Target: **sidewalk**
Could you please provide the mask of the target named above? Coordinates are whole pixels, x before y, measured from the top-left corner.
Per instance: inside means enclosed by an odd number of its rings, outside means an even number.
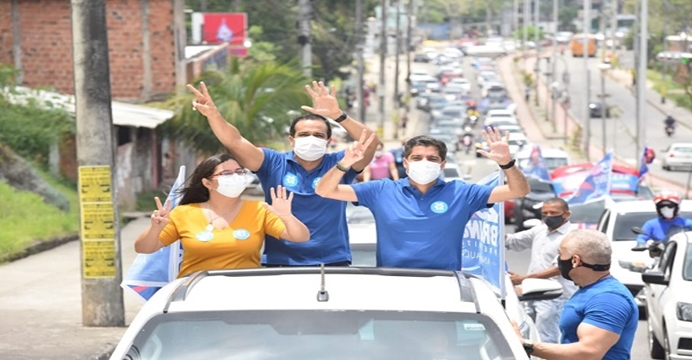
[[[80,245],[78,241],[73,241],[53,249],[13,262],[0,265],[0,309],[0,356],[3,360],[74,359],[106,359],[119,340],[126,328],[122,327],[104,328],[82,326],[82,315]],[[121,229],[122,266],[125,273],[135,257],[133,244],[137,235],[149,225],[149,219],[145,217],[133,220]],[[124,299],[126,325],[130,323],[143,304],[125,292]]]

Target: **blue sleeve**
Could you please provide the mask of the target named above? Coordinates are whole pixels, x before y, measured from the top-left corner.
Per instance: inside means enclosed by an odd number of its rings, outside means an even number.
[[[372,209],[372,205],[376,204],[379,194],[383,193],[385,182],[390,182],[387,180],[375,180],[356,184],[352,185],[358,199],[358,204],[366,207]]]
[[[654,229],[656,222],[651,220],[647,220],[642,227],[642,230],[648,234],[653,234],[655,229]],[[649,241],[650,237],[650,236],[639,234],[638,233],[636,240],[638,245],[639,244],[645,244],[648,239]]]
[[[466,184],[468,187],[466,192],[469,205],[471,206],[474,212],[484,209],[488,207],[488,201],[491,193],[495,186],[480,185],[476,184]]]
[[[585,312],[584,322],[605,330],[621,335],[631,316],[632,307],[629,301],[621,294],[613,292],[603,292],[592,296],[584,310]]]
[[[264,159],[261,165],[256,174],[260,178],[264,178],[268,177],[271,171],[276,170],[276,164],[280,162],[283,158],[282,154],[272,149],[262,148],[264,155]]]

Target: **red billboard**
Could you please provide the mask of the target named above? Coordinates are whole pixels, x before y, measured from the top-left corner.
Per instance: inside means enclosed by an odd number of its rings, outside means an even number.
[[[204,20],[202,29],[203,31],[203,41],[209,44],[229,43],[229,52],[236,56],[247,56],[247,49],[244,45],[246,39],[247,23],[247,13],[203,13]]]

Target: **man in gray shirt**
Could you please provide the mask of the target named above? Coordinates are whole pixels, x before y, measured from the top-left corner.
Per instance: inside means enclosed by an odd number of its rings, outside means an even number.
[[[526,304],[531,312],[542,342],[558,343],[560,338],[559,320],[564,304],[577,289],[573,283],[561,277],[557,266],[558,250],[560,243],[567,233],[571,231],[573,227],[569,220],[570,213],[568,204],[565,200],[555,197],[544,202],[542,208],[543,224],[521,232],[507,235],[505,245],[508,250],[520,251],[531,248],[531,255],[528,274],[522,275],[510,272],[510,277],[514,285],[520,285],[524,279],[529,278],[555,279],[563,285],[563,293],[561,297],[553,300],[535,301]]]

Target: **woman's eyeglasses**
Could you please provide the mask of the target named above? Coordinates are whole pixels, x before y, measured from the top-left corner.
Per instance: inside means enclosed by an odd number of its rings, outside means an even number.
[[[224,170],[218,173],[212,175],[211,177],[224,176],[230,176],[235,174],[240,175],[244,175],[248,174],[248,170],[243,168],[239,168],[233,171],[229,170]]]

